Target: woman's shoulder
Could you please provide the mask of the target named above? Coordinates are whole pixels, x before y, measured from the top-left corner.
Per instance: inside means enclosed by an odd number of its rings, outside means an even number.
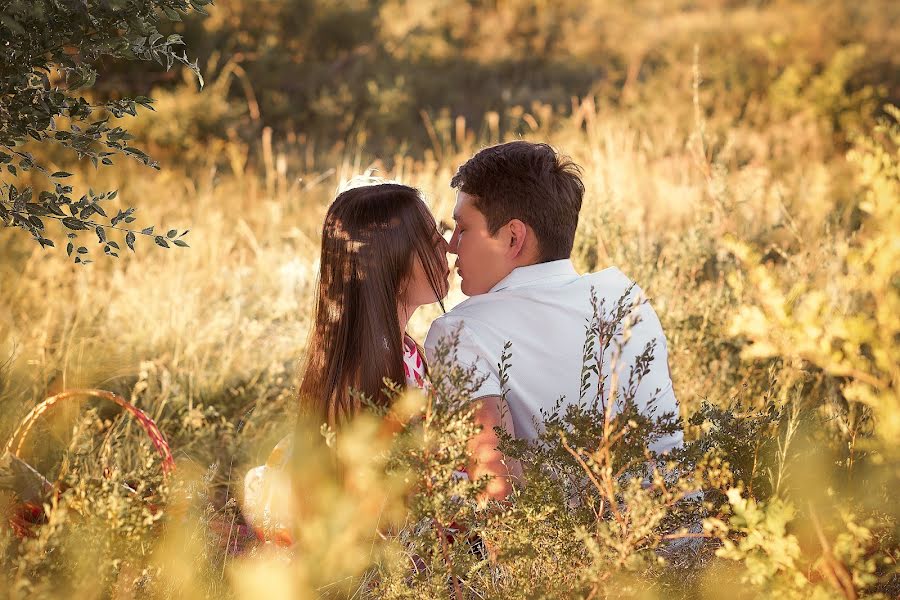
[[[293,435],[285,435],[276,445],[270,453],[266,461],[266,467],[271,468],[284,468],[288,463],[291,457],[293,445]]]

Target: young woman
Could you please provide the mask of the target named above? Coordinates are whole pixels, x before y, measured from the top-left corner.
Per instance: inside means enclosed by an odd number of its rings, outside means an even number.
[[[361,410],[360,393],[376,405],[386,406],[391,401],[385,393],[384,378],[406,386],[423,387],[426,370],[422,348],[405,331],[410,317],[419,306],[441,301],[447,295],[450,269],[447,260],[448,245],[437,229],[436,223],[417,190],[400,184],[386,183],[353,188],[339,194],[328,210],[322,232],[321,263],[313,324],[301,377],[299,396],[301,418],[339,428]],[[290,459],[290,437],[276,445],[266,464],[251,470],[246,476],[243,513],[260,538],[285,545],[292,543],[284,519],[276,515],[287,514],[288,508],[274,506],[290,495],[286,485],[276,485],[274,472],[283,469]]]

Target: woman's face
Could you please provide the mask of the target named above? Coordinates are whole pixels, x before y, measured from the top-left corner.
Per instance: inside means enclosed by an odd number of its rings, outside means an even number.
[[[447,242],[435,226],[432,235],[432,240],[434,251],[434,257],[429,257],[437,268],[437,282],[439,297],[437,297],[421,257],[416,253],[413,258],[412,264],[402,297],[402,302],[407,305],[408,315],[419,306],[436,302],[444,298],[449,290],[449,276],[450,272],[447,254],[449,247]]]

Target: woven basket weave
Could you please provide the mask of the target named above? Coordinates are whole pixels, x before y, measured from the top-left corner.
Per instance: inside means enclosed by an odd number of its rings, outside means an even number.
[[[3,454],[9,456],[17,472],[39,482],[35,485],[49,494],[59,489],[48,482],[20,456],[29,434],[40,417],[59,404],[74,398],[97,398],[117,404],[135,418],[149,437],[161,459],[161,466],[164,476],[168,476],[175,468],[174,460],[168,443],[156,424],[148,415],[120,396],[109,391],[94,389],[72,389],[47,398],[26,415],[6,444]],[[43,508],[31,499],[22,502],[9,518],[10,526],[21,536],[34,535],[30,528],[40,523],[44,516]]]

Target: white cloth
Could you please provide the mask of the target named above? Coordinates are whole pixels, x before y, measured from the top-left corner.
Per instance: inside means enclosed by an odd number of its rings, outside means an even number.
[[[241,507],[245,519],[261,538],[284,545],[291,545],[289,524],[291,515],[296,513],[296,507],[293,502],[290,482],[287,469],[292,453],[292,438],[289,434],[281,440],[271,452],[265,464],[250,469],[245,476],[243,500]],[[407,387],[423,389],[427,383],[424,377],[425,366],[415,342],[407,336],[403,336],[403,361]]]
[[[563,406],[579,401],[587,329],[594,313],[591,302],[592,288],[606,315],[611,314],[620,298],[631,288],[628,305],[641,297],[642,291],[615,267],[591,274],[579,275],[568,259],[516,268],[486,293],[465,300],[432,324],[425,343],[426,356],[433,362],[436,347],[442,339],[448,340],[458,331],[457,361],[464,366],[474,365],[480,375],[487,378],[473,397],[501,395],[499,365],[505,342],[511,342],[506,395],[517,439],[536,439],[543,418],[540,411],[549,412],[563,395]],[[616,352],[613,343],[603,357],[601,371],[605,378],[604,400],[608,399],[613,378],[611,365],[615,362],[619,390],[627,389],[630,370],[635,358],[643,353],[648,342],[655,341],[656,345],[649,370],[638,385],[635,401],[642,414],[679,413],[669,373],[666,341],[659,319],[647,301],[633,308],[639,320],[623,338],[621,330],[617,338],[622,345],[618,360],[612,360]],[[680,432],[660,440],[651,446],[656,452],[664,452],[683,443]],[[586,399],[591,400],[597,396],[597,377],[592,375]]]

